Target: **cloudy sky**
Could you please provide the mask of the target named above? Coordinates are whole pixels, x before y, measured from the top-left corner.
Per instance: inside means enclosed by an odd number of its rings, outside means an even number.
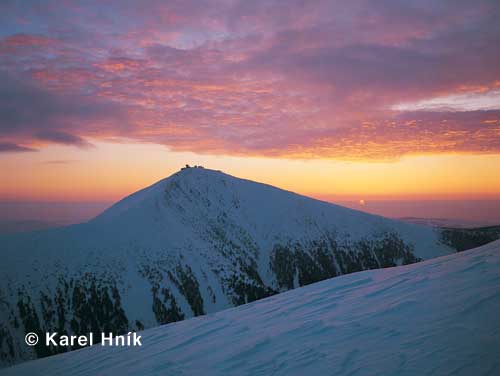
[[[218,1],[186,0],[178,1],[1,1],[0,11],[0,168],[9,176],[0,191],[2,200],[114,199],[166,175],[186,163],[199,163],[308,194],[352,197],[399,196],[500,196],[500,174],[492,173],[500,167],[500,6],[497,1],[357,1]]]

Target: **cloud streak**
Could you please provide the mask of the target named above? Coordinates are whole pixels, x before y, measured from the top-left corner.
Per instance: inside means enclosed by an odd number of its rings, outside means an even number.
[[[19,145],[12,143],[4,142],[0,142],[0,153],[15,152],[33,152],[37,150],[35,149]]]
[[[354,1],[342,5],[328,1],[300,2],[215,2],[208,6],[201,1],[171,2],[147,1],[140,6],[115,2],[51,3],[44,9],[33,5],[22,9],[15,3],[3,3],[0,48],[0,68],[3,72],[0,94],[0,142],[40,147],[49,142],[89,148],[90,140],[125,139],[162,144],[172,149],[221,154],[290,157],[294,158],[391,159],[414,153],[500,153],[500,113],[494,104],[500,80],[500,25],[500,6],[487,0],[474,3],[439,1],[399,2],[386,0],[382,2]],[[436,98],[446,98],[445,106],[435,106]]]

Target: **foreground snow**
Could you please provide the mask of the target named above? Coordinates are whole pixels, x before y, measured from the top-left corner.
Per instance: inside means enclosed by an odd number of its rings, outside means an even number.
[[[331,279],[218,313],[156,328],[142,332],[143,348],[105,348],[98,346],[30,362],[0,372],[6,375],[269,375],[318,375],[335,374],[364,375],[381,374],[500,375],[500,240],[477,249],[416,264],[381,270],[367,271]]]

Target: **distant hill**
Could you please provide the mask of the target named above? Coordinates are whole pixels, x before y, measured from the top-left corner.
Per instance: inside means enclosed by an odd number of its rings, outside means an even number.
[[[61,226],[61,224],[56,222],[43,221],[35,220],[0,220],[0,234],[11,234],[15,233],[42,230]]]
[[[489,227],[466,228],[441,228],[441,236],[444,243],[460,252],[466,250],[478,247],[500,239],[500,226],[487,226]]]

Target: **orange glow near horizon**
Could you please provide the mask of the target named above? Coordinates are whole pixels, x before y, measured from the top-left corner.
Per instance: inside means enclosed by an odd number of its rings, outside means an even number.
[[[388,199],[394,200],[417,199],[487,199],[500,197],[500,175],[496,172],[500,162],[500,155],[441,154],[437,155],[408,156],[392,162],[344,162],[324,159],[302,160],[202,155],[188,152],[173,152],[160,145],[136,143],[125,144],[94,142],[96,148],[82,149],[66,146],[49,146],[36,153],[19,153],[0,156],[0,167],[5,177],[0,189],[0,201],[55,201],[60,202],[115,201],[174,173],[185,164],[197,164],[213,169],[217,169],[235,176],[269,184],[302,194],[330,201],[341,200],[369,200]]]

